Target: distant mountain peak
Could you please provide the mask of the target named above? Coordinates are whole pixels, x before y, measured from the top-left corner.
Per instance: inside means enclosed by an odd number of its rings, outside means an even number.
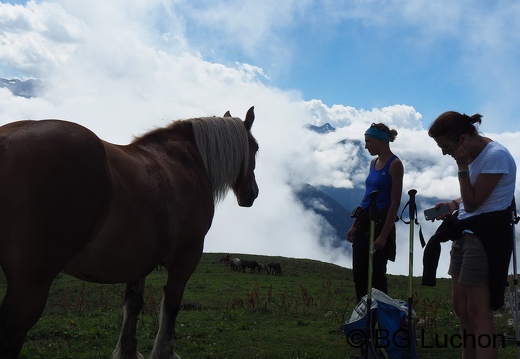
[[[337,200],[331,197],[322,190],[307,183],[301,188],[295,192],[296,196],[305,208],[312,211],[323,218],[330,226],[332,237],[329,237],[330,243],[328,243],[334,247],[343,247],[345,244],[344,236],[351,223],[350,212],[345,209]],[[327,230],[323,228],[324,232],[322,234],[328,234]]]
[[[18,96],[26,98],[38,97],[39,93],[43,88],[43,81],[36,79],[29,79],[24,81],[17,79],[8,79],[0,78],[0,88],[5,88],[9,89],[14,96]]]
[[[323,124],[325,125],[320,126],[312,125],[308,125],[307,128],[315,132],[322,134],[331,133],[329,132],[334,132],[336,129],[328,123]]]

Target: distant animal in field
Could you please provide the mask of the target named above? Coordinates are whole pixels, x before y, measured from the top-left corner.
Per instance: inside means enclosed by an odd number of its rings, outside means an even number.
[[[255,273],[255,271],[258,267],[258,262],[253,260],[252,261],[248,260],[242,260],[241,263],[242,272],[245,272],[248,268],[250,273]]]
[[[230,260],[231,256],[232,255],[228,254],[223,256],[222,256],[219,261],[220,265],[221,264],[229,265]]]
[[[270,274],[270,271],[268,266],[264,264],[260,263],[258,263],[258,272],[261,273]]]
[[[230,261],[230,268],[235,271],[240,271],[241,269],[241,260],[239,258],[235,258]]]
[[[83,280],[100,283],[126,283],[124,301],[122,330],[112,357],[116,359],[141,359],[136,340],[138,317],[143,307],[145,278],[161,263],[167,270],[157,335],[150,355],[151,359],[179,359],[174,350],[174,329],[185,286],[202,256],[204,240],[213,220],[216,203],[232,188],[239,206],[251,207],[259,193],[254,172],[258,145],[251,133],[255,110],[251,106],[244,121],[227,113],[222,117],[205,117],[176,121],[165,127],[156,129],[136,138],[129,145],[117,145],[102,140],[92,132],[79,124],[60,120],[24,121],[10,123],[0,127],[0,265],[6,277],[7,290],[0,306],[0,359],[16,359],[21,351],[27,333],[39,319],[44,309],[52,282],[61,271]]]
[[[271,262],[273,263],[269,263],[268,266],[270,269],[271,274],[276,275],[281,275],[282,273],[282,271],[281,264],[277,262]]]

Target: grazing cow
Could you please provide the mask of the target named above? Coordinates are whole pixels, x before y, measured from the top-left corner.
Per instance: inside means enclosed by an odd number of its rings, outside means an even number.
[[[241,264],[242,264],[242,272],[246,272],[244,271],[248,268],[250,269],[250,273],[254,273],[256,269],[257,268],[259,267],[258,262],[253,260],[254,261],[243,260]]]
[[[271,262],[273,263],[269,263],[268,266],[270,268],[271,274],[277,275],[281,275],[282,273],[281,264],[277,262]]]

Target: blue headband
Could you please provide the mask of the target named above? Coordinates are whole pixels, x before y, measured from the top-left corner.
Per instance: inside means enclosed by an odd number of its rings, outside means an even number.
[[[385,142],[390,142],[390,138],[391,136],[390,134],[381,130],[380,130],[374,126],[372,126],[368,129],[367,129],[364,135]]]

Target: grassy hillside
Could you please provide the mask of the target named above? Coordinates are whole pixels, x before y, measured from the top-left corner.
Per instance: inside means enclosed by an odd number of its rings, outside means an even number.
[[[183,309],[178,316],[176,350],[184,359],[301,358],[345,358],[360,351],[349,346],[344,334],[337,329],[350,317],[355,304],[351,270],[334,265],[311,260],[249,255],[235,255],[244,259],[252,259],[265,263],[276,261],[281,263],[283,272],[281,276],[235,272],[218,262],[222,254],[206,253],[189,282],[184,296]],[[42,318],[30,332],[21,357],[27,359],[109,358],[117,340],[121,323],[121,306],[124,285],[101,285],[85,283],[62,274],[55,282]],[[459,350],[447,342],[457,331],[456,320],[451,312],[450,280],[440,279],[436,288],[420,287],[420,278],[414,278],[414,301],[419,320],[417,328],[419,358],[458,358]],[[165,271],[156,271],[148,277],[144,309],[138,327],[138,344],[141,352],[148,358],[158,326],[158,316],[162,289],[167,275]],[[390,295],[395,298],[407,299],[407,278],[402,276],[390,276]],[[498,333],[513,338],[515,329],[506,323],[511,316],[506,312],[497,313]],[[516,354],[512,343],[507,341],[507,347],[500,350],[500,358],[513,358]],[[0,299],[5,291],[5,279],[0,271]],[[438,350],[447,343],[447,348]]]

